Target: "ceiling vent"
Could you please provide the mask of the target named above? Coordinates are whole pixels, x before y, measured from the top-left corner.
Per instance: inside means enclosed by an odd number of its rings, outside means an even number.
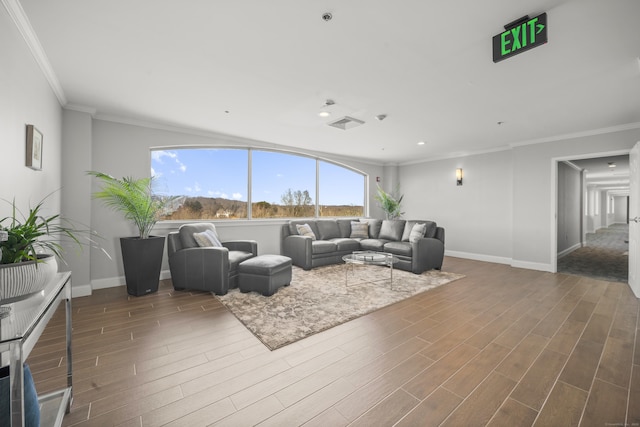
[[[364,121],[360,120],[347,116],[344,117],[332,122],[329,122],[328,125],[339,129],[346,130],[356,127],[365,123]]]

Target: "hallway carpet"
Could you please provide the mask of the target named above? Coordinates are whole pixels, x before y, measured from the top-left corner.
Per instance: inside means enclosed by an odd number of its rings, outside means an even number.
[[[606,228],[601,229],[593,233],[587,233],[587,245],[576,250],[558,260],[557,269],[558,273],[564,273],[584,276],[607,281],[628,282],[628,224],[614,224]]]

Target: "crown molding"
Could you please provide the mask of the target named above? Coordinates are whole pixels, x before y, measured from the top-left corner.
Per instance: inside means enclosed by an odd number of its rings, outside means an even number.
[[[624,131],[638,129],[640,129],[640,122],[626,124],[604,128],[588,130],[584,131],[571,133],[536,139],[532,140],[513,143],[509,144],[511,148],[517,147],[565,140],[584,137],[593,136]]]
[[[511,143],[506,146],[502,146],[490,149],[473,151],[455,152],[413,161],[400,163],[400,166],[424,163],[434,161],[465,157],[485,154],[502,151],[511,150],[518,147],[567,140],[576,138],[593,136],[630,130],[640,129],[640,122],[636,122],[617,126],[590,130],[542,138],[533,140]],[[594,155],[589,155],[584,158],[592,158]],[[570,159],[577,159],[574,155]]]
[[[86,113],[90,115],[91,115],[93,119],[97,113],[97,112],[96,108],[78,104],[69,103],[63,106],[63,108],[67,110],[79,112],[84,113]]]
[[[58,79],[42,46],[23,9],[19,0],[0,0],[22,36],[59,102],[61,106],[65,106],[67,103],[66,97]]]

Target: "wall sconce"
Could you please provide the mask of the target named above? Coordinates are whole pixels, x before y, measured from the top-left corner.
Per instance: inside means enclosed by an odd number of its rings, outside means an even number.
[[[456,171],[456,182],[458,186],[462,186],[463,184],[463,169],[461,168],[457,168]]]

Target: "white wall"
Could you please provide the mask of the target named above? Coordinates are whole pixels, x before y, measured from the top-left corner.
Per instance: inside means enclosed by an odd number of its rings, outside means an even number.
[[[627,223],[627,210],[628,200],[627,196],[614,196],[614,223],[619,223],[623,224]]]
[[[512,226],[513,186],[512,151],[506,150],[493,153],[407,165],[402,166],[400,170],[400,184],[405,195],[404,202],[405,218],[430,219],[445,228],[445,248],[448,255],[465,257],[503,263],[509,263],[512,257]],[[456,186],[455,168],[463,168],[464,177],[462,186]]]
[[[587,211],[585,219],[587,233],[595,233],[598,229],[602,228],[602,223],[603,213],[601,209],[602,204],[601,201],[601,191],[594,187],[587,187]]]
[[[0,198],[11,202],[15,197],[16,205],[27,215],[30,208],[51,192],[55,192],[46,202],[43,213],[47,215],[60,213],[60,188],[61,184],[60,171],[60,159],[61,109],[56,97],[15,25],[4,8],[0,7],[0,99]],[[35,171],[25,166],[26,124],[33,124],[43,135],[43,150],[42,171]],[[0,219],[11,214],[11,206],[0,199]]]
[[[91,114],[64,109],[62,117],[62,183],[64,191],[62,193],[62,209],[67,216],[71,218],[86,229],[90,229],[91,219],[91,181],[82,168],[91,164],[92,119]],[[92,256],[105,257],[100,251],[91,249],[92,244],[87,241],[84,249],[68,260],[68,267],[73,273],[73,285],[75,293],[79,296],[91,294],[91,277],[90,268]],[[101,238],[95,237],[96,243],[101,244]]]
[[[582,242],[581,227],[583,212],[581,200],[582,184],[582,172],[563,162],[558,162],[558,166],[557,223],[557,250],[558,256],[563,256],[580,247]]]

